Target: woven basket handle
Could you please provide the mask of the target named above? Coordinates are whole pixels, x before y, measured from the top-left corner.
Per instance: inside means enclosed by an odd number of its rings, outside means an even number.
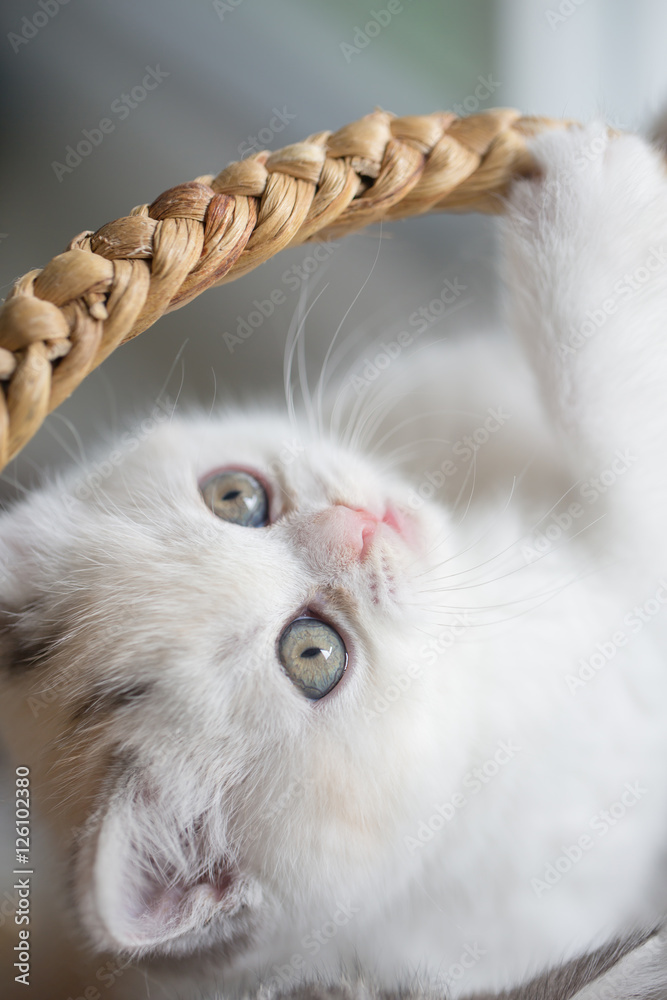
[[[333,133],[322,132],[273,153],[265,151],[229,165],[218,176],[207,175],[167,190],[150,205],[137,206],[129,215],[74,238],[65,252],[53,258],[44,269],[31,271],[16,282],[0,311],[0,470],[20,451],[46,418],[114,349],[152,325],[163,313],[182,306],[208,288],[242,276],[284,248],[353,232],[374,223],[438,210],[502,212],[502,198],[512,178],[531,171],[526,141],[537,132],[569,123],[543,118],[522,117],[512,109],[496,109],[462,119],[448,112],[398,118],[379,110]]]

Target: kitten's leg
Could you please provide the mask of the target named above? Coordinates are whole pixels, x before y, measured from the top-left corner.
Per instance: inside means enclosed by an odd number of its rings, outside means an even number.
[[[505,229],[506,270],[513,320],[538,379],[547,408],[579,460],[581,475],[591,481],[590,497],[597,493],[609,511],[614,536],[643,554],[645,569],[654,575],[667,567],[667,226],[667,186],[664,157],[635,136],[610,137],[600,124],[547,134],[534,141],[533,151],[542,170],[539,178],[517,182],[511,194]]]

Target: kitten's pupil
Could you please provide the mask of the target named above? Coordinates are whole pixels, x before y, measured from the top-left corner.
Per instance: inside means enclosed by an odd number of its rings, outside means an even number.
[[[307,649],[301,653],[301,657],[306,658],[314,657],[319,655],[322,651],[321,649],[314,647],[310,647],[312,648]]]
[[[224,495],[222,499],[226,501],[236,499],[240,494],[240,490],[231,490]]]

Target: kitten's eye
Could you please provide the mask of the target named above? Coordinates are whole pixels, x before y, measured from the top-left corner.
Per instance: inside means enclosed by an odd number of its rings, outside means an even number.
[[[215,515],[229,522],[248,527],[262,527],[268,523],[268,500],[265,489],[255,477],[244,471],[227,470],[213,475],[199,485],[206,504]]]
[[[284,631],[279,642],[279,656],[283,667],[290,679],[306,697],[312,700],[318,700],[328,693],[340,680],[346,668],[347,662],[347,651],[341,638],[333,628],[317,619],[309,618],[300,618],[291,623]]]

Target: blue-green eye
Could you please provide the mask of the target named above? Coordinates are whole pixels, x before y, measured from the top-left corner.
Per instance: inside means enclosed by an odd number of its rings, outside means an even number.
[[[255,477],[244,471],[229,470],[214,474],[200,484],[200,489],[206,504],[216,516],[229,522],[248,527],[262,527],[268,523],[268,499],[265,489]]]
[[[347,652],[342,639],[332,627],[315,618],[299,618],[290,624],[283,633],[279,641],[279,658],[284,669],[290,679],[306,697],[312,700],[318,700],[328,693],[340,680],[346,668],[347,662]]]

